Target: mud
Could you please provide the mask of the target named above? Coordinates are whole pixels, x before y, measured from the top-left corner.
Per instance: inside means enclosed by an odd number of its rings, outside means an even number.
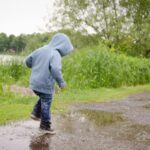
[[[34,92],[29,88],[28,88],[21,86],[15,85],[11,85],[10,87],[10,91],[14,93],[19,93],[24,96],[35,96]]]
[[[39,122],[30,120],[20,122],[16,122],[5,126],[0,126],[0,150],[56,150],[150,150],[150,110],[142,106],[150,104],[150,93],[142,93],[144,94],[133,95],[121,101],[116,101],[104,103],[89,104],[75,105],[70,107],[70,113],[66,114],[61,114],[53,115],[53,126],[56,130],[57,134],[52,136],[45,134],[42,135],[39,131]],[[101,111],[108,112],[112,114],[116,113],[120,115],[122,119],[117,119],[108,124],[97,124],[94,118],[97,120],[99,118]],[[85,110],[89,110],[90,116],[99,116],[91,119],[84,113],[78,110]],[[99,113],[97,115],[93,113]]]

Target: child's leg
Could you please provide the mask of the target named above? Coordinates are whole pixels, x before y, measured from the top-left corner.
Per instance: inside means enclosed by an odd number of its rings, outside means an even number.
[[[39,118],[41,117],[41,99],[39,97],[39,99],[35,105],[33,109],[32,114]]]
[[[40,94],[41,102],[41,122],[40,127],[50,128],[51,122],[51,115],[50,110],[52,99],[52,95],[50,94]]]

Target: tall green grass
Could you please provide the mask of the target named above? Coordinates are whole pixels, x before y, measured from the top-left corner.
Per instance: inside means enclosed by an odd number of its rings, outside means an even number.
[[[109,87],[113,87],[128,86],[141,84],[145,84],[150,82],[150,60],[146,59],[129,57],[124,55],[120,55],[115,53],[109,52],[105,47],[101,45],[101,46],[93,48],[89,48],[85,49],[79,51],[77,50],[69,56],[68,57],[64,59],[63,64],[64,62],[64,68],[63,70],[65,79],[66,79],[71,87],[84,88],[88,88]]]
[[[101,46],[91,48],[87,48],[74,51],[74,52],[63,59],[63,71],[64,77],[67,82],[69,87],[74,88],[89,88],[110,87],[130,86],[134,85],[145,84],[150,83],[150,60],[148,59],[139,58],[135,58],[123,55],[121,55],[108,51],[106,47],[102,45],[99,45]],[[11,83],[9,84],[16,83],[21,84],[27,86],[29,81],[30,71],[23,63],[19,62],[12,62],[4,64],[0,64],[0,83]]]
[[[124,88],[126,87],[116,88],[98,88],[101,87],[117,87],[127,85],[145,84],[150,83],[150,61],[147,59],[140,59],[136,58],[128,57],[124,55],[118,55],[114,53],[109,52],[103,45],[93,48],[88,48],[74,51],[74,52],[63,59],[63,71],[64,77],[68,84],[69,89],[61,93],[56,94],[54,98],[52,110],[53,112],[66,111],[66,105],[70,104],[82,102],[100,102],[112,99],[121,98],[129,94],[133,93],[146,91],[150,86],[148,85]],[[30,71],[22,62],[16,62],[12,61],[14,62],[0,63],[0,125],[11,121],[20,119],[25,118],[29,115],[36,101],[37,97],[25,96],[20,95],[22,94],[15,94],[10,91],[10,84],[19,84],[24,86],[28,86]]]
[[[28,79],[30,74],[30,70],[28,69],[27,68],[23,62],[17,61],[10,61],[12,62],[1,63],[0,66],[0,84],[13,84],[17,82],[19,84],[27,86],[28,84],[28,80],[30,79]]]

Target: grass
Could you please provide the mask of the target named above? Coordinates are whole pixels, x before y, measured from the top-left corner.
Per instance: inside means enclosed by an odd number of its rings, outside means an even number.
[[[120,55],[109,51],[107,47],[102,44],[98,46],[92,47],[88,47],[83,49],[77,50],[72,53],[64,58],[62,62],[63,64],[63,74],[66,81],[69,87],[74,88],[83,89],[88,88],[113,87],[132,86],[145,84],[150,83],[150,62],[148,59],[131,57],[124,55]],[[8,63],[0,63],[0,83],[6,83],[10,85],[16,83],[22,85],[28,85],[29,78],[31,70],[26,67],[21,60],[19,61],[15,60]]]
[[[150,82],[150,61],[147,59],[130,57],[122,54],[122,55],[110,52],[107,49],[104,45],[98,45],[100,46],[86,48],[78,50],[72,53],[63,59],[63,70],[65,79],[68,81],[68,85],[74,88],[74,87],[83,89],[84,88],[91,88],[110,87],[115,87],[130,86],[142,84],[146,84]]]
[[[80,103],[106,102],[123,98],[130,94],[138,93],[150,90],[150,84],[146,85],[138,86],[132,86],[133,85],[142,84],[146,84],[150,82],[150,63],[148,59],[142,59],[134,58],[123,55],[119,55],[114,53],[110,53],[104,45],[100,45],[96,47],[91,47],[84,49],[77,50],[70,55],[63,59],[63,71],[64,77],[68,84],[69,89],[55,95],[52,106],[52,113],[62,112],[61,113],[68,111],[67,106],[71,104]],[[31,70],[26,67],[22,62],[14,61],[8,63],[0,63],[0,124],[4,124],[11,121],[21,119],[28,118],[32,108],[36,101],[37,97],[22,96],[19,94],[10,93],[9,89],[4,90],[5,85],[9,86],[13,84],[17,84],[25,86],[28,86],[29,78]],[[121,87],[123,86],[129,86],[131,87]],[[102,87],[110,87],[108,88],[100,88]],[[119,87],[117,88],[111,88],[113,87]]]
[[[27,119],[31,111],[31,107],[32,109],[31,105],[19,104],[13,104],[7,105],[9,104],[3,104],[5,105],[0,105],[0,124],[4,124],[14,121],[18,120]]]
[[[52,107],[52,113],[63,113],[67,111],[68,111],[68,105],[78,103],[86,103],[103,102],[107,102],[113,100],[119,100],[129,95],[129,94],[140,93],[145,91],[149,91],[150,87],[150,84],[147,85],[131,87],[113,88],[109,88],[89,89],[82,89],[84,90],[74,89],[66,90],[55,95],[53,100]],[[32,108],[34,105],[37,99],[37,97],[33,96],[23,96],[20,94],[11,93],[7,88],[7,91],[4,91],[0,93],[0,124],[5,124],[13,121],[30,118],[29,117],[30,112],[31,113]]]
[[[150,109],[150,104],[148,104],[144,106],[145,107],[143,108]]]
[[[55,112],[61,111],[62,112],[66,111],[66,105],[80,103],[91,103],[104,102],[108,102],[114,100],[119,100],[125,97],[126,97],[131,94],[140,93],[147,91],[150,91],[150,84],[146,84],[148,85],[138,86],[129,87],[113,88],[107,88],[89,89],[85,89],[81,90],[77,89],[66,90],[63,92],[56,94],[54,97],[53,105],[54,111]]]
[[[26,119],[28,118],[32,108],[36,100],[35,97],[23,96],[19,94],[15,94],[10,92],[11,91],[6,91],[8,92],[0,93],[0,124],[4,124],[14,121],[19,120]]]

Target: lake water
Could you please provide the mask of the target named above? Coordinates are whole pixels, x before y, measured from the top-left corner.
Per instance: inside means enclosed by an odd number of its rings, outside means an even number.
[[[19,56],[5,55],[0,55],[0,62],[4,63],[3,62],[17,61],[23,61],[24,59],[24,57],[23,56]]]

